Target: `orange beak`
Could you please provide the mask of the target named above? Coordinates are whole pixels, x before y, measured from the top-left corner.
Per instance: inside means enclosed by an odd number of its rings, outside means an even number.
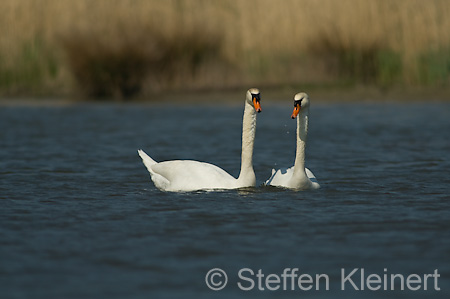
[[[292,119],[295,119],[299,113],[301,108],[300,104],[297,104],[294,108],[293,112],[291,116]]]
[[[254,107],[256,111],[257,113],[258,111],[258,113],[262,111],[262,109],[259,101],[256,101],[258,100],[254,97],[253,96],[253,101]]]

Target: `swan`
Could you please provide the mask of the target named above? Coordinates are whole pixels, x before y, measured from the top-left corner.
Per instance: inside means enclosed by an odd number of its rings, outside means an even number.
[[[203,162],[188,160],[177,160],[158,162],[155,161],[142,150],[137,151],[148,171],[155,186],[162,191],[181,192],[203,190],[226,189],[233,189],[256,186],[256,179],[252,162],[253,155],[254,141],[256,129],[256,112],[261,112],[260,97],[259,89],[254,88],[247,90],[244,108],[242,131],[242,142],[241,165],[240,173],[237,179],[232,176],[222,169],[215,165]]]
[[[301,190],[310,189],[318,189],[320,186],[314,174],[307,168],[305,168],[305,151],[308,128],[308,120],[310,101],[308,95],[302,92],[303,93],[297,93],[294,97],[294,109],[291,118],[294,119],[297,117],[297,137],[296,154],[294,166],[287,169],[272,170],[272,176],[264,183],[267,185]]]

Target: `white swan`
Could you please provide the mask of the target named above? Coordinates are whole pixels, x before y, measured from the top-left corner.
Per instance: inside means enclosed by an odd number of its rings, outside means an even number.
[[[157,188],[164,191],[180,192],[187,191],[223,189],[232,189],[255,186],[256,179],[252,163],[253,152],[256,127],[256,112],[261,112],[260,97],[259,89],[254,88],[247,90],[244,110],[242,132],[242,143],[241,166],[239,177],[235,178],[222,169],[212,164],[197,161],[187,160],[178,160],[159,162],[159,163],[150,158],[143,150],[137,150],[150,174],[152,180]]]
[[[320,186],[315,176],[309,169],[305,168],[305,151],[308,128],[308,118],[310,101],[308,95],[305,93],[299,93],[294,96],[294,110],[291,117],[294,119],[298,114],[297,123],[297,137],[296,154],[294,166],[287,169],[272,170],[272,176],[264,183],[267,185],[303,190],[308,189],[318,189]]]

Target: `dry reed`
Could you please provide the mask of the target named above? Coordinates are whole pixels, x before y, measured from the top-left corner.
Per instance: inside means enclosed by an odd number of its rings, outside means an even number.
[[[417,85],[424,84],[445,86],[449,83],[450,65],[450,3],[446,0],[397,0],[362,1],[354,0],[287,0],[280,2],[266,0],[230,1],[182,0],[161,1],[151,0],[76,0],[2,0],[0,6],[0,94],[47,93],[70,93],[79,88],[94,96],[103,95],[124,97],[138,93],[146,94],[155,90],[178,88],[224,88],[254,83],[275,85],[332,82],[343,80],[387,86],[392,84]]]

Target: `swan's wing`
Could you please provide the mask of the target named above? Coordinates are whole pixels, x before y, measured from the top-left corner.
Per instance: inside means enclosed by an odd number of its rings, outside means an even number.
[[[307,168],[305,168],[306,173],[308,178],[313,182],[318,182],[314,174]]]
[[[311,179],[316,179],[315,175],[307,168],[305,168],[306,173],[308,178]]]
[[[157,188],[169,191],[188,191],[204,189],[233,188],[237,180],[220,168],[212,164],[197,161],[183,160],[167,161],[158,163],[155,161],[143,151],[139,149],[138,153],[151,176],[151,178]]]
[[[320,187],[320,186],[317,179],[313,173],[307,168],[305,168],[306,173],[308,178],[309,178],[312,183],[313,188],[316,189]]]
[[[170,188],[171,184],[171,183],[168,179],[161,175],[152,171],[151,170],[150,175],[152,180],[154,184],[158,189],[163,190],[167,190]]]
[[[285,168],[280,169],[275,171],[276,172],[272,171],[272,175],[265,183],[265,185],[268,185],[281,187],[285,187],[289,188],[292,187],[290,183],[292,184],[291,179],[293,175],[294,167],[293,165],[292,167],[287,169]],[[311,186],[314,190],[315,189],[319,188],[320,186],[316,178],[312,172],[307,168],[305,168],[305,169],[307,176],[311,182]]]
[[[236,179],[222,169],[212,164],[202,162],[187,160],[175,160],[173,161],[167,161],[158,163],[151,166],[152,172],[153,172],[165,178],[169,182],[169,186],[160,189],[168,191],[190,191],[208,189],[226,189],[233,188],[236,183]]]
[[[273,169],[271,177],[265,182],[265,185],[278,186],[287,186],[288,183],[293,173],[293,166],[289,168],[282,168],[277,170]]]

